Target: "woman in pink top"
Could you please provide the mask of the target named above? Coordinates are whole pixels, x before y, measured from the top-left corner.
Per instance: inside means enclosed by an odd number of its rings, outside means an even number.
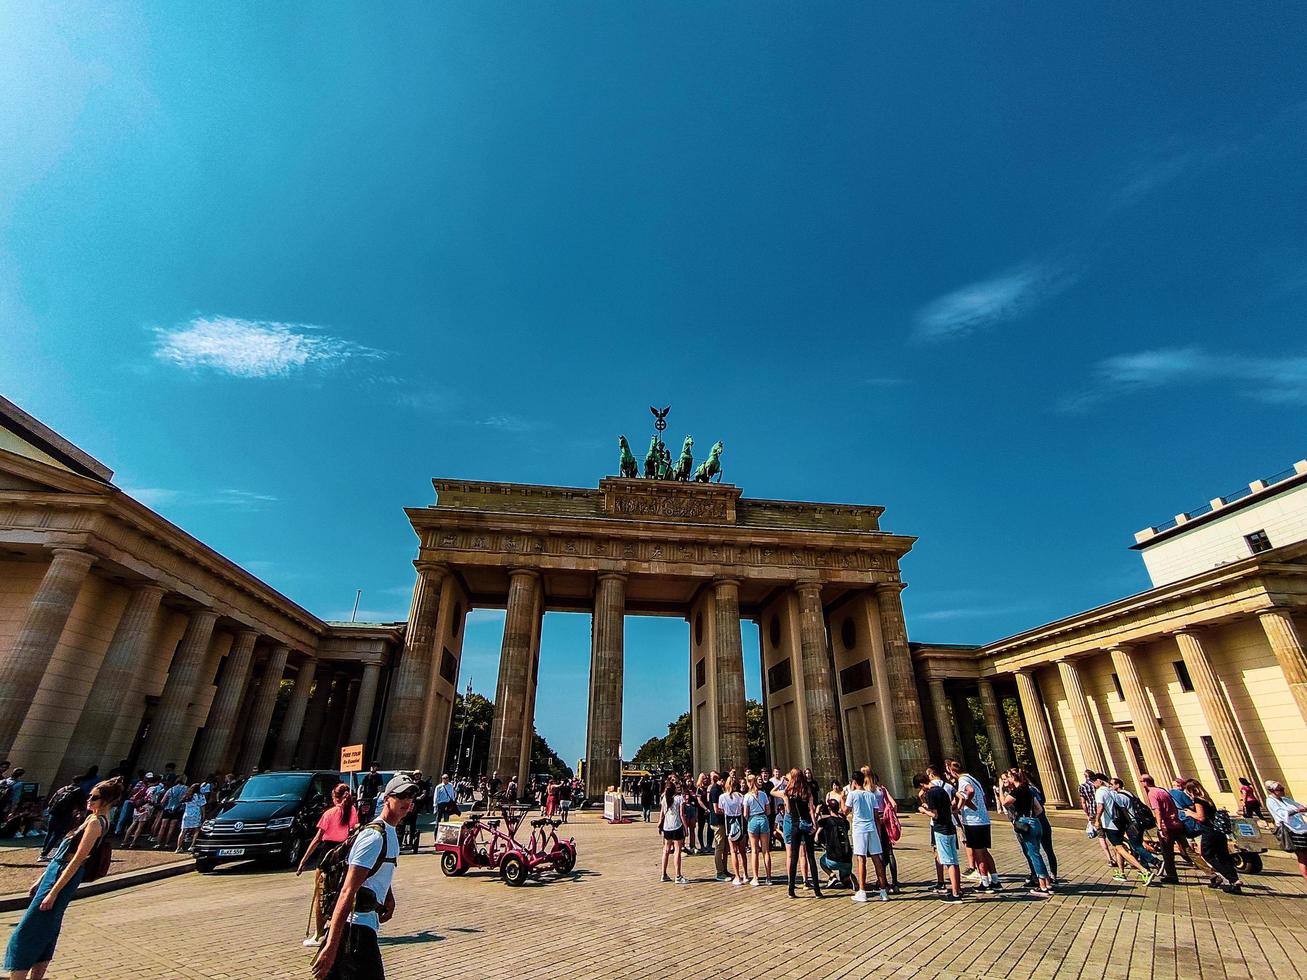
[[[301,875],[319,845],[325,842],[329,848],[346,840],[351,832],[359,823],[358,811],[347,784],[339,782],[332,792],[333,806],[327,809],[320,818],[317,825],[317,832],[305,852],[296,872],[297,876]],[[315,883],[312,904],[315,927],[313,935],[305,938],[304,946],[318,946],[325,932],[325,923],[318,898],[322,882],[320,869],[315,875]]]

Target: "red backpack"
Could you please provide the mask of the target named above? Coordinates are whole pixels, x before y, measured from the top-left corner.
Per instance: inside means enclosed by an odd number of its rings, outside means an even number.
[[[901,824],[898,816],[896,803],[887,788],[883,791],[884,805],[882,811],[882,817],[888,838],[893,843],[897,843],[901,836]]]

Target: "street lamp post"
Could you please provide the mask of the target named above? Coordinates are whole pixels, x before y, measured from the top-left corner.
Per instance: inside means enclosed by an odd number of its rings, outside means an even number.
[[[464,715],[460,730],[460,739],[458,751],[456,757],[456,761],[454,777],[454,781],[457,782],[461,767],[463,752],[463,747],[470,711],[468,701],[472,693],[472,679],[469,677],[466,689],[466,693],[463,699]]]

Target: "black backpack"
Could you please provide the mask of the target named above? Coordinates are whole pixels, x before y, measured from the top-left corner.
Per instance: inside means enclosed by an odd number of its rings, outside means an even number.
[[[1157,827],[1157,822],[1154,814],[1150,807],[1140,799],[1132,794],[1125,793],[1129,800],[1130,819],[1141,832]]]
[[[318,869],[323,881],[319,894],[319,905],[325,921],[329,921],[333,913],[349,867],[348,857],[361,832],[375,828],[382,836],[382,849],[376,861],[368,873],[369,878],[377,872],[385,862],[397,863],[397,858],[386,858],[386,833],[384,820],[377,820],[355,827],[344,841],[331,848],[322,859]],[[369,912],[378,910],[384,902],[386,896],[377,896],[365,886],[357,891],[353,912]]]
[[[852,850],[849,826],[843,819],[827,821],[825,829],[825,854],[832,862],[843,863],[852,861]]]
[[[56,791],[47,802],[47,809],[53,814],[63,814],[69,807],[69,802],[81,787],[76,783],[71,783]]]

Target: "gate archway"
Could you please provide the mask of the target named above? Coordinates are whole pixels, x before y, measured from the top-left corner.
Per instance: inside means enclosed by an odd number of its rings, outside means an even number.
[[[405,510],[419,539],[416,581],[401,661],[394,679],[382,747],[388,765],[412,759],[424,771],[437,771],[445,757],[467,612],[476,607],[506,608],[490,750],[490,767],[525,784],[538,691],[541,618],[546,610],[589,611],[593,616],[587,735],[587,794],[598,794],[618,780],[624,662],[624,617],[627,613],[681,616],[690,622],[690,699],[695,770],[743,768],[747,763],[741,616],[759,621],[763,697],[768,719],[770,762],[811,767],[822,783],[868,761],[882,769],[896,794],[908,791],[911,774],[925,767],[926,746],[902,613],[899,561],[916,539],[879,530],[881,507],[743,498],[738,486],[607,477],[594,489],[435,479],[436,504]]]

